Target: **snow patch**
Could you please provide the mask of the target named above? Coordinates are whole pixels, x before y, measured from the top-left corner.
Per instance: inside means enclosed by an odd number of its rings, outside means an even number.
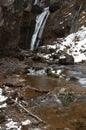
[[[3,91],[0,87],[0,102],[2,102],[6,101],[7,97],[3,96]]]
[[[17,122],[12,121],[11,119],[6,125],[7,129],[6,127],[6,130],[15,129],[16,128],[17,129],[18,128],[17,123]]]
[[[63,55],[64,56],[60,56],[59,59],[63,59],[67,58]]]
[[[28,70],[27,76],[28,75],[38,75],[36,76],[46,75],[45,69],[42,69],[36,70],[32,68],[31,68],[29,69]]]
[[[26,121],[22,121],[22,125],[26,125],[31,124],[31,121],[29,120],[24,120]]]
[[[48,46],[48,48],[52,48],[56,49],[56,46],[59,46],[59,50],[63,51],[68,54],[73,56],[74,57],[74,61],[77,63],[78,62],[86,61],[86,27],[82,26],[78,32],[74,33],[73,33],[69,35],[64,39],[60,42],[62,43],[59,43],[57,40],[57,45]],[[58,48],[57,51],[55,52],[58,52]]]
[[[5,103],[1,105],[0,104],[0,108],[4,108],[7,107],[7,104]]]

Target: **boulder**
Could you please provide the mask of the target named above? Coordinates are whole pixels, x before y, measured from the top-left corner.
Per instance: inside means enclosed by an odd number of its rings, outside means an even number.
[[[61,54],[59,58],[59,63],[62,65],[73,65],[74,64],[74,60],[73,56],[66,53],[65,54]]]

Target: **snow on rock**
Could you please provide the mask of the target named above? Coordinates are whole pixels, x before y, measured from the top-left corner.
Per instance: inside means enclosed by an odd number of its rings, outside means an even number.
[[[60,56],[59,59],[63,59],[67,58],[63,55],[64,56]]]
[[[78,32],[74,33],[71,34],[67,36],[67,37],[63,39],[61,37],[61,41],[59,38],[59,42],[57,38],[57,44],[53,45],[47,45],[47,49],[54,48],[52,49],[56,49],[56,53],[60,52],[58,51],[63,51],[68,54],[73,56],[74,58],[74,62],[79,62],[86,61],[86,27],[82,26],[79,30]]]
[[[60,75],[62,71],[63,70],[57,70],[55,73],[55,70],[52,70],[52,73],[55,74]]]
[[[86,61],[86,27],[82,26],[84,27],[81,27],[79,31],[75,33],[73,33],[67,36],[60,45],[60,48],[59,49],[66,52],[74,57],[74,61],[77,62],[79,62]]]
[[[47,75],[55,78],[62,78],[63,79],[65,77],[64,70],[52,67],[51,67],[47,69]]]
[[[45,68],[37,70],[31,67],[31,68],[28,69],[28,71],[27,75],[35,75],[39,76],[46,75]]]
[[[7,104],[5,102],[7,98],[8,97],[6,97],[3,95],[3,91],[0,87],[0,109],[3,108],[7,107]]]
[[[31,124],[31,121],[29,120],[22,121],[20,124],[21,124],[20,126],[19,123],[12,120],[13,119],[8,119],[8,122],[6,124],[6,130],[12,130],[10,129],[17,130],[22,130],[22,126],[21,125],[25,125],[24,126]]]
[[[31,124],[31,121],[29,120],[24,120],[26,121],[22,121],[22,125],[26,125]]]
[[[7,104],[5,103],[1,105],[0,104],[0,108],[4,108],[7,107]]]
[[[0,87],[0,102],[3,102],[8,98],[2,95],[3,91]]]
[[[6,130],[15,129],[17,129],[18,128],[17,123],[17,122],[12,121],[11,119],[6,125],[7,129],[6,127]]]
[[[20,125],[19,124],[19,123],[14,121],[10,118],[9,120],[8,118],[8,123],[4,124],[6,125],[6,130],[22,130],[22,126]]]

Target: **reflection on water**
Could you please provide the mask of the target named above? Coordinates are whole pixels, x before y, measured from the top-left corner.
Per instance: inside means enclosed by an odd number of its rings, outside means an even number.
[[[26,80],[26,85],[28,85],[28,84],[32,87],[42,89],[49,90],[47,89],[52,90],[56,87],[62,86],[61,85],[61,82],[62,80],[50,78],[50,77],[43,76],[39,76],[27,75]],[[62,83],[63,85],[64,83],[65,82]]]
[[[65,75],[64,82],[66,81],[68,82],[72,80],[74,83],[79,83],[81,87],[86,87],[86,66],[84,65],[75,65],[73,66],[55,66],[55,70],[59,70],[57,69],[63,70],[62,73],[63,74]],[[51,77],[51,79],[47,78],[46,79],[47,75],[46,68],[39,68],[41,69],[35,68],[29,68],[28,71],[27,76],[29,77],[27,78],[33,87],[34,85],[38,86],[36,85],[40,86],[39,85],[43,87],[52,86],[52,87],[58,85],[59,78],[57,77],[55,81],[55,79]]]

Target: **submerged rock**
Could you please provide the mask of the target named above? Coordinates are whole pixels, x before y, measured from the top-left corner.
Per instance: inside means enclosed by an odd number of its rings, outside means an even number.
[[[71,92],[65,88],[61,88],[61,90],[59,92],[58,97],[59,97],[61,101],[63,106],[67,106],[71,104],[70,103],[74,102],[75,98],[75,96],[73,92]]]

